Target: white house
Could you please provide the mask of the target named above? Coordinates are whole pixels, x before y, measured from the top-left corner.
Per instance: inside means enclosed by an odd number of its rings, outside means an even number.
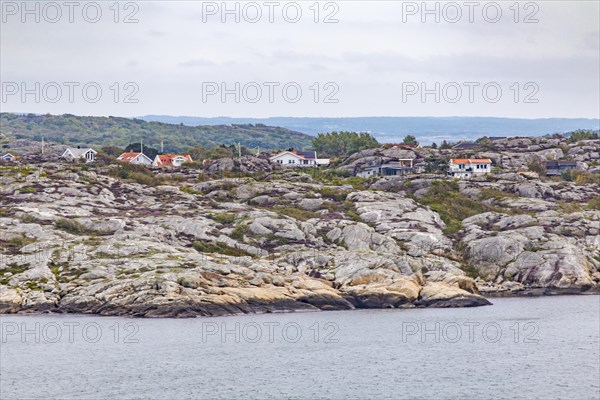
[[[120,155],[117,159],[119,161],[134,164],[149,165],[153,165],[153,160],[144,154],[139,152],[127,152]]]
[[[1,160],[7,162],[11,162],[16,160],[17,158],[16,156],[10,153],[5,153],[7,154],[2,155],[2,157],[0,157]]]
[[[91,148],[82,148],[78,146],[77,148],[69,147],[63,152],[62,157],[70,161],[82,159],[86,162],[92,162],[95,160],[95,156],[97,152]]]
[[[469,178],[474,175],[482,175],[491,172],[491,168],[492,162],[490,159],[451,159],[449,163],[448,175],[459,178]]]
[[[165,154],[161,155],[156,155],[156,156],[152,164],[153,166],[176,167],[180,167],[184,163],[189,162],[193,162],[193,161],[190,155]]]
[[[329,159],[318,159],[316,151],[286,151],[281,153],[274,156],[270,157],[270,161],[274,163],[280,164],[286,166],[299,166],[303,167],[325,165],[329,165],[330,161]]]

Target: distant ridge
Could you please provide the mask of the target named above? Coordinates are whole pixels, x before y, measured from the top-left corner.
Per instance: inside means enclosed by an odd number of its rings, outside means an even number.
[[[381,142],[396,142],[402,139],[405,135],[410,134],[417,136],[422,143],[429,143],[433,141],[449,140],[453,141],[464,140],[471,140],[484,136],[542,136],[555,133],[563,133],[579,129],[587,129],[596,130],[600,129],[600,119],[572,118],[553,118],[531,119],[485,117],[355,117],[341,118],[281,117],[259,118],[242,118],[220,117],[211,118],[180,116],[146,115],[139,118],[149,121],[155,121],[171,123],[182,123],[190,126],[232,124],[263,124],[282,127],[307,134],[315,135],[322,132],[337,131],[359,131],[370,132]]]
[[[102,146],[112,145],[122,147],[143,140],[146,145],[158,148],[163,140],[166,151],[181,152],[195,146],[214,147],[222,144],[231,145],[239,143],[249,148],[259,148],[264,150],[285,149],[292,147],[299,149],[309,149],[312,144],[312,137],[289,129],[258,124],[221,124],[214,126],[192,126],[159,122],[151,122],[133,118],[64,115],[0,113],[0,132],[10,133],[16,137],[38,140],[43,136],[46,140],[69,145]]]

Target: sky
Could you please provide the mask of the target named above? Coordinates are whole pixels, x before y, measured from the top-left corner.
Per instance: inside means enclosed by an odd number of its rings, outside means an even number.
[[[0,76],[2,111],[86,115],[140,116],[150,114],[200,116],[265,117],[278,116],[341,117],[376,116],[484,116],[534,118],[557,117],[600,118],[600,1],[477,2],[313,1],[202,2],[198,1],[75,2],[70,7],[64,2],[40,2],[2,1]]]

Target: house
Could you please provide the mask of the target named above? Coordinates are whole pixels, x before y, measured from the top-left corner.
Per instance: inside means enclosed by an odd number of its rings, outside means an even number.
[[[132,164],[153,165],[153,160],[148,157],[144,154],[139,152],[127,152],[120,155],[116,160],[123,162]]]
[[[174,167],[180,167],[184,163],[189,162],[193,162],[193,161],[190,155],[165,154],[157,155],[152,163],[153,166]]]
[[[81,148],[79,145],[77,148],[69,147],[63,152],[62,157],[70,161],[78,160],[82,159],[86,162],[94,162],[97,152],[91,148]]]
[[[286,166],[299,166],[303,167],[325,165],[329,165],[330,161],[329,159],[318,159],[316,151],[286,151],[281,153],[274,156],[270,157],[270,161],[274,163],[280,164]]]
[[[492,161],[489,159],[451,159],[449,163],[448,175],[459,178],[469,178],[474,175],[480,175],[492,172],[491,169]]]
[[[402,175],[414,172],[413,159],[399,159],[396,161],[383,164],[376,164],[370,165],[363,167],[360,171],[356,173],[356,176],[364,178],[369,178],[375,176],[393,176]]]
[[[6,162],[12,162],[16,160],[17,158],[16,156],[10,153],[7,153],[1,156],[3,157],[0,157],[0,160]]]
[[[577,169],[577,163],[568,161],[545,161],[546,173],[547,176],[560,176],[563,172],[568,170]]]

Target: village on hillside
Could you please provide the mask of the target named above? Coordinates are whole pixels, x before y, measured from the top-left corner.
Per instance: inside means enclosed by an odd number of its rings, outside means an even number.
[[[72,147],[43,141],[38,142],[26,139],[3,138],[0,162],[7,164],[55,162],[59,161],[108,164],[115,162],[148,167],[151,171],[159,172],[165,168],[172,169],[200,170],[209,173],[222,173],[267,172],[283,168],[309,168],[333,171],[343,177],[354,176],[367,179],[373,178],[431,173],[445,175],[449,178],[463,179],[509,172],[520,174],[531,178],[568,176],[569,171],[596,174],[600,173],[599,135],[593,133],[583,134],[579,140],[558,134],[542,137],[484,137],[474,142],[462,141],[450,144],[445,141],[442,145],[419,146],[414,137],[408,136],[404,143],[388,143],[342,156],[328,157],[327,150],[324,157],[314,150],[308,151],[290,149],[275,151],[253,151],[241,145],[221,146],[221,153],[199,155],[202,159],[197,159],[190,154],[175,154],[162,151],[163,143],[160,151],[140,143],[133,144],[122,150],[114,146],[100,148],[81,146]]]

